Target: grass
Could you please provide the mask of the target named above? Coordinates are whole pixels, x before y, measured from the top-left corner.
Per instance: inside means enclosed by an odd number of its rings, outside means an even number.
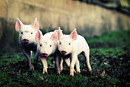
[[[64,63],[64,69],[61,74],[62,75],[57,75],[54,66],[54,60],[52,57],[48,58],[48,74],[42,74],[42,65],[39,58],[39,60],[38,65],[35,70],[31,70],[27,68],[29,68],[27,65],[27,61],[23,54],[21,53],[6,53],[0,54],[0,87],[24,87],[22,86],[31,87],[29,86],[34,87],[48,86],[55,87],[55,86],[60,87],[64,86],[65,87],[73,87],[71,86],[80,87],[95,87],[93,86],[100,87],[105,87],[103,86],[110,87],[121,87],[119,86],[128,87],[130,84],[129,80],[130,74],[130,41],[129,43],[130,37],[130,30],[121,30],[119,31],[115,31],[106,33],[98,37],[91,38],[87,39],[87,41],[90,47],[90,60],[93,71],[92,75],[87,72],[87,68],[85,66],[84,59],[82,55],[79,55],[80,64],[81,68],[81,73],[79,74],[75,74],[75,76],[73,77],[69,76],[69,70]]]

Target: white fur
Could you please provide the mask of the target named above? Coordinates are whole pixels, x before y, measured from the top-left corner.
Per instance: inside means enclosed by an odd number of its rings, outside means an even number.
[[[58,44],[57,41],[53,40],[55,39],[51,39],[51,36],[55,33],[53,32],[48,32],[50,33],[46,33],[43,37],[43,35],[39,35],[41,36],[37,39],[40,39],[36,41],[38,41],[38,47],[37,47],[39,51],[40,55],[42,55],[44,53],[48,54],[47,58],[49,56],[53,56],[54,57],[56,62],[57,72],[58,73],[60,74],[59,63],[59,58],[58,47],[57,49]],[[47,64],[47,62],[46,57],[39,56],[41,57],[41,59],[43,66],[43,74],[46,73],[47,73],[47,67],[48,69]],[[56,36],[57,34],[55,31]],[[58,35],[57,38],[58,41]]]
[[[74,76],[74,67],[76,63],[76,66],[77,72],[80,72],[80,68],[78,59],[78,55],[82,52],[84,52],[84,54],[86,58],[86,62],[90,72],[91,72],[91,67],[89,63],[89,47],[85,39],[81,35],[77,35],[77,39],[76,40],[72,39],[70,35],[62,35],[61,33],[59,40],[58,46],[58,50],[61,52],[62,51],[66,51],[67,53],[65,55],[71,54],[71,58],[70,69],[70,75]]]
[[[19,32],[19,40],[21,45],[23,39],[28,39],[29,40],[29,44],[33,42],[34,42],[38,43],[35,41],[35,37],[37,30],[35,29],[30,25],[25,25],[21,26],[21,28]],[[21,34],[22,31],[23,34]],[[34,34],[31,34],[32,33]]]
[[[39,31],[39,24],[37,20],[37,18],[35,18],[34,22],[30,25],[24,25],[18,18],[15,25],[16,32],[17,30],[19,33],[19,43],[22,49],[24,54],[27,58],[28,59],[29,67],[32,69],[34,69],[34,66],[32,64],[31,51],[35,52],[34,53],[34,62],[36,63],[38,59],[37,60],[38,56],[38,53],[36,52],[37,50],[37,42],[35,40],[35,36],[38,29]],[[29,40],[30,41],[26,44],[25,45],[22,41],[25,39]]]
[[[43,36],[41,38],[38,44],[38,46],[40,53],[47,53],[49,55],[53,54],[55,51],[57,47],[57,42],[54,42],[54,41],[50,39],[51,35],[55,32],[51,32],[47,33]],[[40,43],[42,46],[40,48]],[[51,44],[51,48],[50,46]]]
[[[60,38],[59,42],[61,42],[61,46],[59,43],[58,48],[60,51],[64,50],[68,53],[66,55],[70,53],[76,53],[77,55],[81,53],[83,51],[88,50],[89,52],[89,47],[87,43],[86,44],[86,40],[80,35],[77,35],[77,40],[75,40],[73,41],[70,37],[69,35],[64,35]],[[70,46],[69,44],[70,42]]]

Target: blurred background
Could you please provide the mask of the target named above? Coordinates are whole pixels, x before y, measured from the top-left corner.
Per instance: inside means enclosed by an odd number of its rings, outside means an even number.
[[[35,17],[37,17],[40,25],[40,28],[44,34],[45,33],[51,31],[58,28],[60,26],[64,33],[68,34],[75,28],[77,28],[78,34],[80,34],[86,38],[94,37],[110,31],[115,31],[125,29],[130,29],[130,0],[0,0],[0,53],[9,52],[21,52],[21,49],[18,42],[18,32],[15,31],[15,23],[17,18],[18,18],[25,24],[30,24],[34,21]]]

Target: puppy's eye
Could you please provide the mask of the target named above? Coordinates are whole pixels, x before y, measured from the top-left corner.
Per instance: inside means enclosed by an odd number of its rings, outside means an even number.
[[[33,34],[33,32],[30,33]]]
[[[23,34],[23,32],[20,33]]]
[[[61,41],[59,44],[61,45]]]
[[[40,47],[42,47],[42,44],[40,44]]]
[[[68,44],[71,45],[71,43]]]
[[[49,46],[52,47],[52,45]]]

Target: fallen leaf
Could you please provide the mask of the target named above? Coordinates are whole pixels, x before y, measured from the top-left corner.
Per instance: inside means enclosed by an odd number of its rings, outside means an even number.
[[[105,74],[105,70],[100,73],[99,74],[100,77],[104,77],[106,73]]]

